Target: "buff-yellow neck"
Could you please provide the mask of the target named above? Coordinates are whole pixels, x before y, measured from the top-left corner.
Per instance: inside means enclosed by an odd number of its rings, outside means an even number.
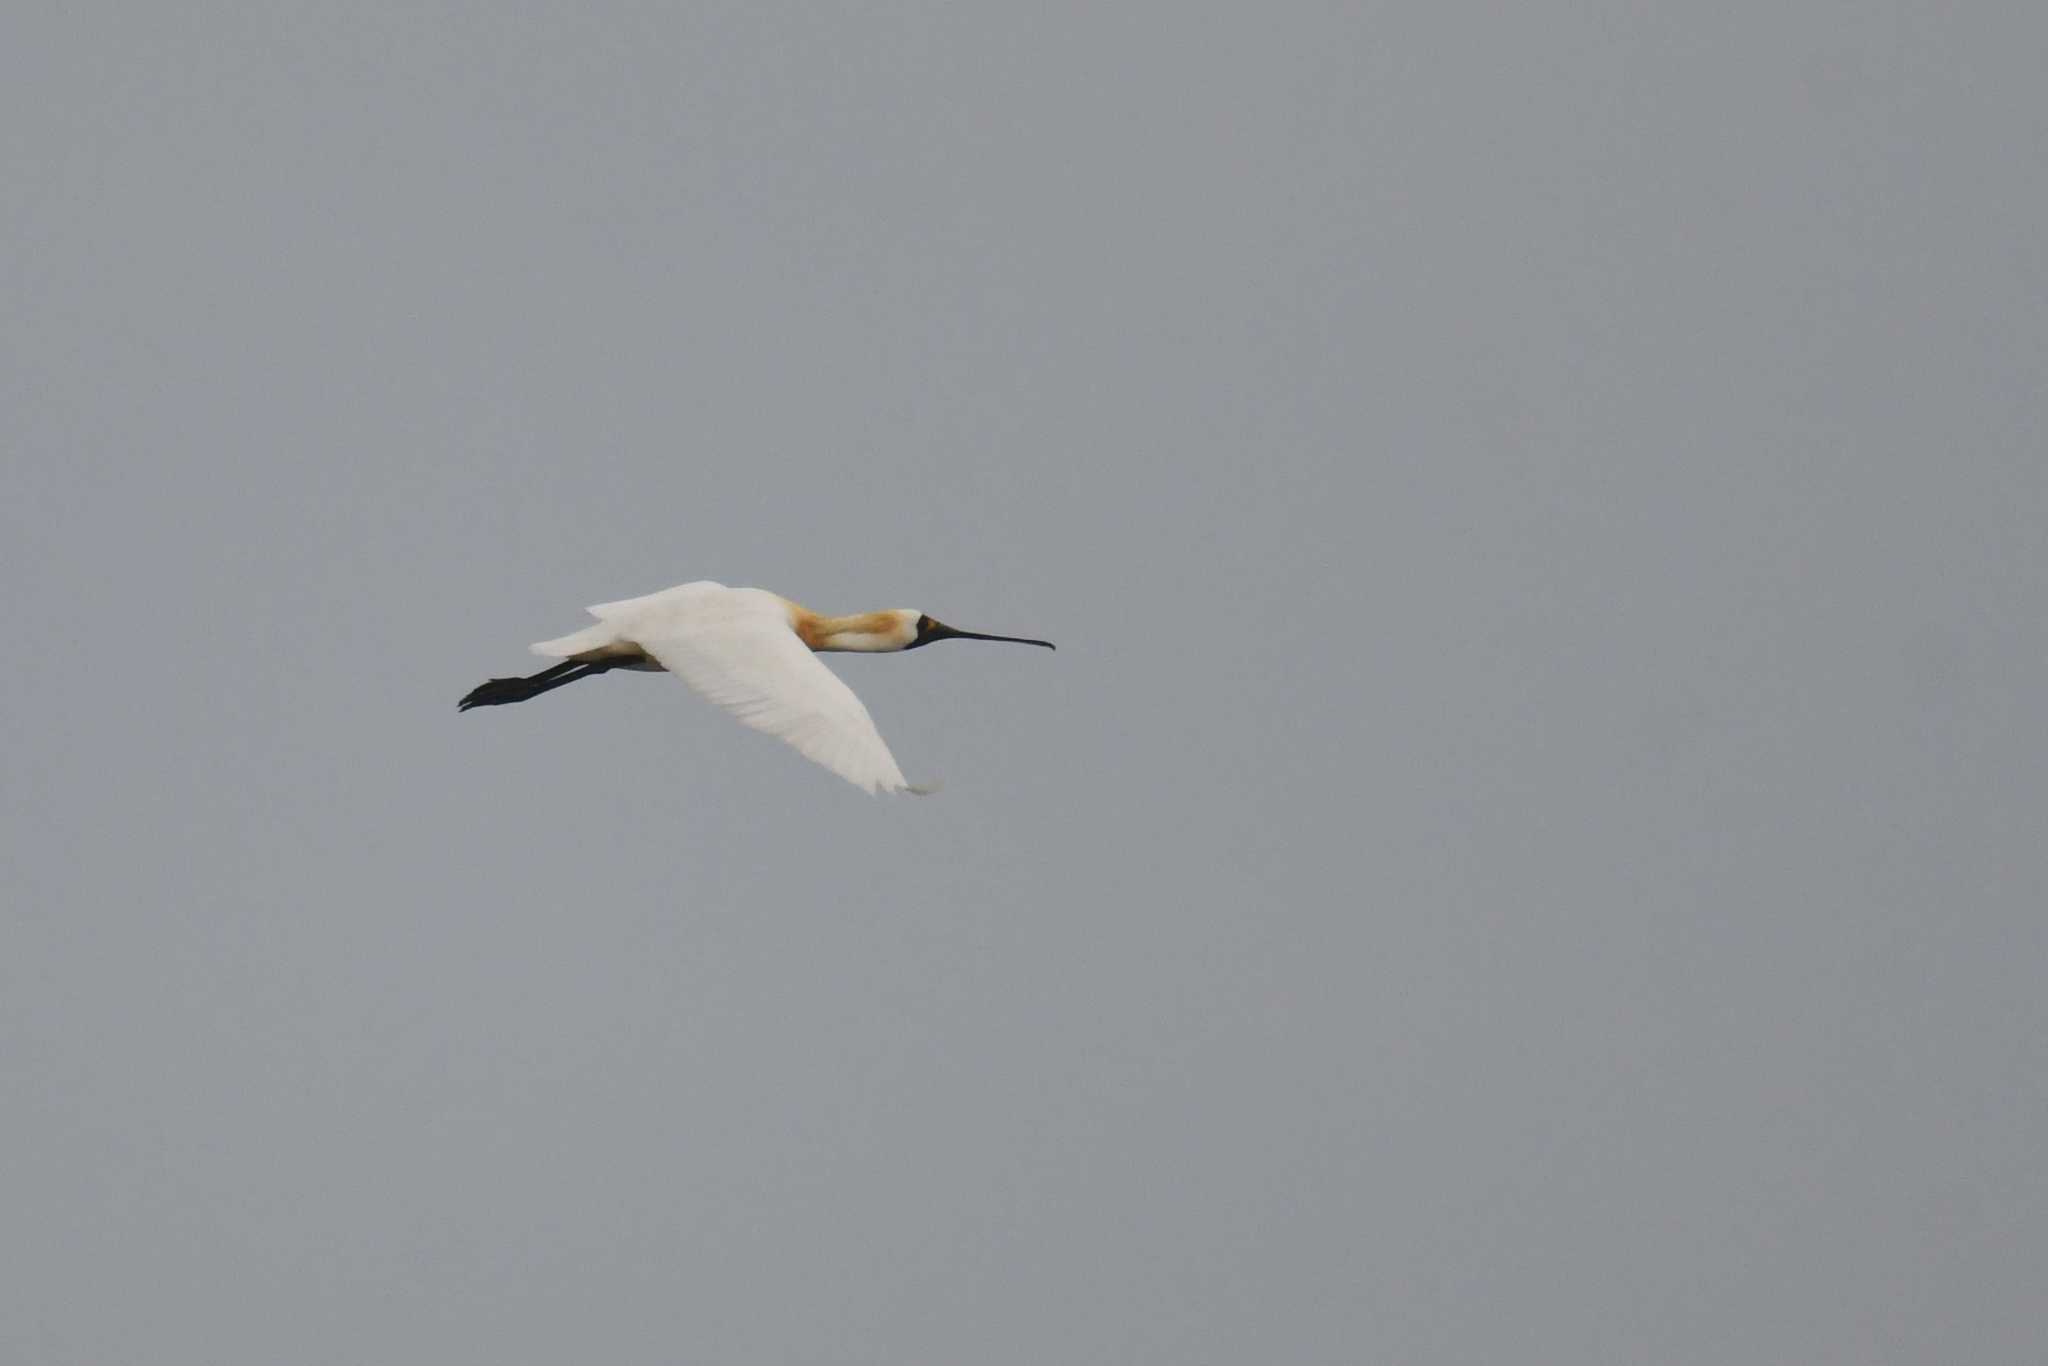
[[[815,652],[886,652],[902,650],[916,640],[919,612],[907,608],[840,616],[821,615],[792,604],[791,625],[803,643]]]

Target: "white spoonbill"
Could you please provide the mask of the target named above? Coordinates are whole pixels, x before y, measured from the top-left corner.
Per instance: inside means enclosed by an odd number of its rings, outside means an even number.
[[[673,672],[693,690],[751,727],[786,741],[799,752],[868,792],[927,792],[907,782],[860,699],[814,655],[825,651],[894,652],[953,638],[1015,642],[1055,648],[1050,641],[978,633],[949,627],[913,609],[893,609],[846,616],[822,616],[767,590],[700,581],[587,609],[599,622],[572,634],[530,646],[533,653],[565,661],[529,677],[489,679],[462,698],[458,710],[520,702],[569,683],[616,669]]]

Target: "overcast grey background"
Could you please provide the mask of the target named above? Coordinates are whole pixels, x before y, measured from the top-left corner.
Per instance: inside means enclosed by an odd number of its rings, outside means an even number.
[[[10,6],[0,42],[5,763],[0,1358],[10,1362],[2038,1362],[2048,1261],[2043,404],[2048,22],[2037,5],[1260,5]],[[771,587],[825,611],[911,605],[967,627],[1053,636],[1060,652],[964,645],[837,663],[932,800],[872,801],[656,677],[599,679],[524,706],[457,717],[454,700],[601,601],[699,577]]]

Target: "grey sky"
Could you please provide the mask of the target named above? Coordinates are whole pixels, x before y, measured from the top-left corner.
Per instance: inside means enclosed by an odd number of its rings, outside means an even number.
[[[12,6],[0,37],[0,559],[8,640],[0,933],[0,1356],[11,1362],[1922,1362],[2039,1360],[2048,1247],[2048,843],[2048,477],[2043,463],[2048,117],[2038,5],[1623,5]],[[455,699],[603,601],[702,576],[772,588],[828,612],[908,605],[973,628],[1053,637],[1059,653],[964,645],[839,662],[929,801],[872,801],[656,677],[614,677],[458,719]]]

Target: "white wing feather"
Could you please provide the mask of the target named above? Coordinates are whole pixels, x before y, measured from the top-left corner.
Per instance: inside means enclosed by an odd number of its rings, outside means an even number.
[[[705,699],[721,707],[748,726],[784,740],[807,757],[870,793],[913,791],[857,695],[803,644],[790,625],[788,604],[775,595],[759,589],[731,589],[708,581],[593,609],[616,633],[615,638],[636,644]]]

